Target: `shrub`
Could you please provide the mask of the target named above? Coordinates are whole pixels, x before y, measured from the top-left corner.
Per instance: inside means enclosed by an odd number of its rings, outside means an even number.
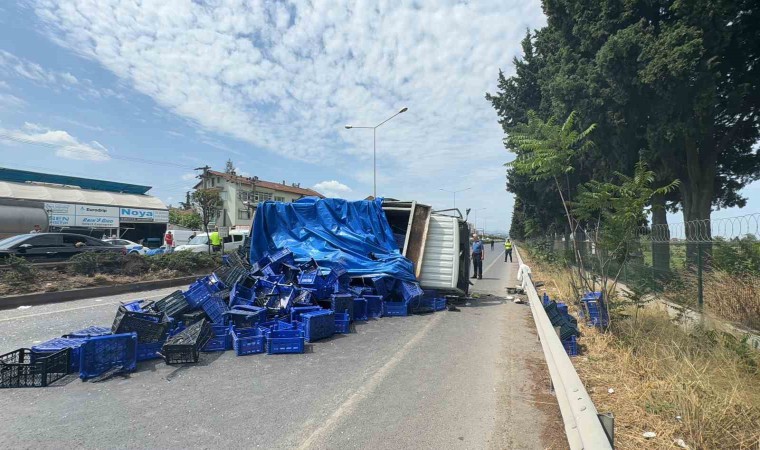
[[[38,273],[37,269],[28,261],[26,259],[12,255],[8,255],[4,262],[9,266],[8,270],[4,273],[2,278],[4,282],[12,285],[16,285],[33,282]]]
[[[85,252],[74,256],[70,259],[72,272],[78,274],[91,276],[97,273],[117,273],[121,270],[123,259],[122,255],[114,253],[107,253]]]
[[[152,271],[171,270],[183,274],[191,274],[206,269],[211,269],[217,266],[221,263],[219,255],[210,255],[204,252],[200,253],[195,253],[187,251],[181,251],[174,253],[154,256],[149,258],[150,266]]]
[[[146,273],[150,270],[151,266],[146,257],[138,254],[128,254],[123,258],[122,273],[125,275],[134,276],[141,275]]]

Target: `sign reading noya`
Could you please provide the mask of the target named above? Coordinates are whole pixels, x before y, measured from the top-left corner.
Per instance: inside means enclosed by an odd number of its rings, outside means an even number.
[[[132,208],[124,208],[120,208],[120,216],[122,221],[131,222],[160,222],[164,223],[168,222],[168,211],[140,209]]]

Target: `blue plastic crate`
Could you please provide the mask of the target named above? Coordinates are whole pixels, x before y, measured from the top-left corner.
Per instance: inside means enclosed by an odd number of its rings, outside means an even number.
[[[302,331],[294,329],[292,330],[273,330],[266,333],[266,346],[268,354],[282,354],[303,353],[305,340]]]
[[[99,376],[113,369],[118,369],[119,372],[130,372],[135,370],[137,359],[137,333],[132,333],[103,336],[89,338],[80,348],[80,354],[79,377],[84,380]]]
[[[378,295],[364,295],[364,299],[366,300],[367,304],[367,318],[378,318],[382,317],[383,308],[383,304],[382,297]]]
[[[354,316],[353,311],[354,304],[353,302],[353,298],[351,294],[333,294],[330,296],[331,300],[331,308],[335,313],[342,312],[347,312],[352,321]]]
[[[229,334],[232,340],[232,346],[237,356],[242,356],[252,354],[263,353],[265,350],[265,335],[260,328],[244,328],[240,329],[232,327]]]
[[[542,297],[542,304],[545,306],[549,304],[551,300],[547,293],[544,293]]]
[[[442,311],[446,309],[446,298],[444,297],[439,297],[435,299],[435,305],[434,307],[435,311]]]
[[[561,341],[563,346],[569,356],[578,356],[577,339],[574,335]]]
[[[231,323],[239,328],[251,328],[257,326],[258,323],[265,322],[267,317],[267,309],[262,307],[241,305],[238,305],[233,307],[225,313]]]
[[[271,263],[271,260],[269,256],[266,255],[262,257],[262,258],[252,265],[250,273],[255,274],[256,274],[260,273],[263,268],[267,266]]]
[[[419,283],[415,282],[405,281],[401,281],[400,285],[402,297],[408,304],[423,296],[423,292],[419,285]]]
[[[69,333],[63,336],[65,338],[87,338],[96,336],[111,335],[111,327],[90,326],[86,328]]]
[[[383,302],[383,316],[408,316],[409,308],[407,302]]]
[[[79,370],[80,347],[87,341],[87,338],[67,338],[55,338],[31,347],[32,352],[49,354],[56,353],[63,349],[70,348],[71,350],[70,366],[69,373],[76,372]]]
[[[144,300],[137,300],[130,302],[126,303],[122,303],[122,304],[128,311],[137,312],[143,312],[144,310],[142,306],[144,302]]]
[[[212,332],[212,336],[201,349],[201,351],[208,352],[218,352],[232,349],[232,339],[230,333],[231,326],[221,325],[211,325]]]
[[[256,297],[254,292],[252,288],[248,287],[239,282],[232,286],[230,293],[230,306],[243,305],[253,305],[255,301]]]
[[[292,307],[290,310],[290,318],[291,322],[300,321],[300,317],[303,313],[322,310],[321,306],[306,306]]]
[[[598,291],[593,291],[595,292],[587,292],[582,295],[581,300],[602,300],[603,302],[603,297],[602,292]]]
[[[582,300],[581,303],[585,312],[585,317],[588,325],[602,328],[606,328],[609,323],[609,315],[603,302],[596,300]]]
[[[557,302],[557,308],[561,314],[566,315],[568,315],[568,305],[562,302]]]
[[[335,313],[335,333],[340,334],[346,334],[350,333],[350,328],[351,322],[348,313]]]
[[[142,343],[138,342],[137,347],[137,361],[141,361],[160,358],[162,357],[160,353],[164,342],[146,343]]]
[[[295,265],[295,262],[293,254],[288,248],[284,248],[268,256],[272,259],[269,265],[275,273],[280,273],[283,264],[287,264],[292,266]]]
[[[228,307],[223,300],[215,296],[209,296],[201,303],[201,307],[212,322],[216,324],[224,324],[225,315],[228,311]]]
[[[220,292],[222,289],[218,281],[215,277],[208,276],[197,279],[197,281],[190,285],[188,289],[184,294],[189,303],[192,308],[196,308],[207,298],[216,293]]]
[[[368,314],[368,303],[366,299],[362,298],[353,298],[353,319],[360,321],[365,321],[369,319]]]
[[[333,311],[329,310],[324,310],[320,311],[314,311],[301,314],[301,321],[303,333],[306,342],[311,342],[329,337],[335,334],[335,315]]]

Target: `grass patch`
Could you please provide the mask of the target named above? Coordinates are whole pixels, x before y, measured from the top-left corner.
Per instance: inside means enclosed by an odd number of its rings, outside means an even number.
[[[572,360],[600,412],[613,412],[616,417],[616,449],[665,448],[679,448],[673,443],[680,438],[692,449],[758,449],[760,444],[760,353],[750,349],[745,340],[699,328],[685,329],[671,321],[666,312],[652,303],[637,314],[629,309],[613,315],[610,331],[606,333],[581,325],[583,335],[579,342],[584,354]],[[536,279],[546,280],[545,288],[549,295],[567,301],[572,309],[576,307],[571,300],[578,297],[570,288],[570,277],[564,268],[530,260],[530,255],[520,248]],[[656,432],[656,438],[647,441],[642,435],[646,431]],[[613,387],[614,393],[607,393]]]

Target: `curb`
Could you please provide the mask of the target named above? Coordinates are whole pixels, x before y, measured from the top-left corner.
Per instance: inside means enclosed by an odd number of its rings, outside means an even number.
[[[33,306],[51,303],[56,303],[70,301],[135,292],[186,285],[196,281],[199,275],[190,276],[168,279],[139,282],[130,284],[103,286],[53,292],[47,292],[0,297],[0,310],[14,308],[25,305]]]

